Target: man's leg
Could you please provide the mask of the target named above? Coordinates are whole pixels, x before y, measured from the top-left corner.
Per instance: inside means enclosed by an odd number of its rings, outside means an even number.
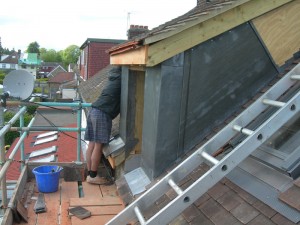
[[[103,144],[99,143],[95,143],[92,151],[91,160],[91,169],[87,178],[87,182],[89,183],[96,184],[108,184],[109,181],[106,178],[97,176],[97,172],[99,164],[100,164],[102,153],[102,148]]]
[[[89,174],[91,170],[92,159],[91,161],[93,150],[94,150],[95,142],[91,142],[91,140],[88,145],[88,147],[86,153],[86,160],[87,164],[88,176]]]
[[[94,146],[91,157],[91,171],[93,171],[97,172],[99,164],[100,164],[100,162],[102,154],[102,143],[97,143],[97,141],[94,145]]]

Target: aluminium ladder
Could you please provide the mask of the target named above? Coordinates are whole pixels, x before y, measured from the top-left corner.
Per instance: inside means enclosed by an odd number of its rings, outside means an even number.
[[[293,86],[300,84],[300,64],[298,64],[258,99],[225,127],[207,142],[148,190],[107,223],[107,225],[125,225],[137,219],[141,225],[151,224],[154,225],[164,225],[169,223],[185,209],[190,205],[225,176],[273,134],[290,119],[300,111],[300,92],[299,90],[285,103],[276,100],[281,96],[289,89]],[[177,193],[177,196],[163,208],[151,217],[146,220],[142,214],[171,188]],[[183,190],[176,184],[183,179],[203,162],[207,162],[213,166],[196,181],[184,190]],[[246,138],[229,153],[220,160],[210,155],[226,144],[239,133],[246,135]],[[246,126],[263,112],[270,106],[278,108],[267,120],[254,130],[247,129]]]

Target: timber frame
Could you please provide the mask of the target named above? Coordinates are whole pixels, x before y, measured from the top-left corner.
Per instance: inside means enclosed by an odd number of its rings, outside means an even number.
[[[230,5],[226,5],[222,8],[216,10],[212,13],[204,13],[193,16],[197,19],[191,19],[191,22],[186,21],[182,23],[183,25],[178,28],[168,29],[167,27],[161,31],[143,38],[144,45],[136,48],[136,42],[132,43],[132,47],[128,49],[128,42],[126,45],[127,49],[121,52],[117,50],[112,49],[109,51],[111,64],[124,65],[133,65],[151,67],[155,66],[169,58],[205,41],[239,25],[258,17],[283,5],[293,1],[291,0],[276,0],[272,1],[262,0],[238,0]]]

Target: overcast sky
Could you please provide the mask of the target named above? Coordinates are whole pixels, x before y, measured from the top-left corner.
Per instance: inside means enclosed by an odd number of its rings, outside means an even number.
[[[197,0],[186,0],[182,1],[176,0],[89,0],[82,1],[66,0],[54,0],[50,1],[30,0],[23,1],[9,0],[1,2],[0,21],[0,34],[2,47],[12,49],[25,51],[31,42],[37,41],[40,47],[48,49],[63,50],[73,44],[81,46],[87,38],[120,39],[127,39],[126,32],[130,24],[147,26],[151,29],[164,23],[185,13],[196,6]]]

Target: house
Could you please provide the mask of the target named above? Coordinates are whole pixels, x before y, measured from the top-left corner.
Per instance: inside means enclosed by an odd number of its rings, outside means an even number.
[[[69,82],[78,80],[76,78],[76,74],[73,72],[62,72],[58,73],[54,76],[48,79],[49,92],[50,98],[56,98],[59,96],[60,96],[63,86]],[[77,86],[77,83],[75,83],[75,86]],[[74,85],[73,86],[74,88]]]
[[[14,52],[10,55],[8,55],[4,57],[5,56],[1,56],[0,64],[0,68],[6,70],[15,70],[19,68],[18,66],[18,62],[19,54],[16,52]]]
[[[99,71],[105,67],[110,64],[109,59],[109,55],[106,51],[112,47],[125,41],[125,40],[108,39],[104,39],[88,38],[81,46],[80,48],[81,52],[79,60],[79,68],[81,77],[85,80],[89,79],[93,76]]]
[[[55,69],[55,68],[59,67],[63,69],[64,70],[61,63],[53,62],[41,62],[41,64],[38,70],[38,77],[44,78],[49,76],[47,75]]]
[[[155,183],[155,179],[161,180],[161,176],[179,161],[210,139],[263,92],[286,72],[291,67],[299,63],[300,35],[299,17],[300,1],[245,1],[241,0],[231,1],[205,1],[199,0],[196,7],[185,14],[155,28],[144,35],[109,49],[111,64],[122,65],[122,92],[120,126],[120,135],[125,144],[124,171],[134,161],[137,168],[141,168],[150,180]],[[259,218],[266,224],[296,224],[300,222],[299,205],[292,203],[293,196],[299,196],[300,190],[293,183],[299,176],[299,155],[297,155],[299,119],[295,117],[234,170],[207,194],[189,208],[183,216],[176,217],[174,224],[185,224],[192,223],[192,219],[199,216],[195,223],[205,217],[207,224],[258,224]],[[168,193],[158,200],[150,211],[154,212],[168,204],[173,195]],[[252,200],[231,202],[235,206],[227,207],[224,202],[227,199],[240,198],[243,194],[251,196]],[[229,151],[241,142],[240,136],[229,141]],[[262,208],[272,211],[270,215],[263,214]],[[188,180],[181,184],[185,188],[191,184]],[[254,202],[257,202],[260,206],[256,208]],[[127,192],[120,186],[120,191]]]
[[[22,69],[26,70],[32,74],[36,79],[38,68],[39,68],[41,64],[41,60],[38,53],[21,53],[20,56],[18,64],[19,64],[19,68]]]
[[[58,73],[63,72],[68,72],[61,66],[59,65],[55,67],[52,71],[47,74],[47,78],[49,78],[49,79],[56,76]]]

